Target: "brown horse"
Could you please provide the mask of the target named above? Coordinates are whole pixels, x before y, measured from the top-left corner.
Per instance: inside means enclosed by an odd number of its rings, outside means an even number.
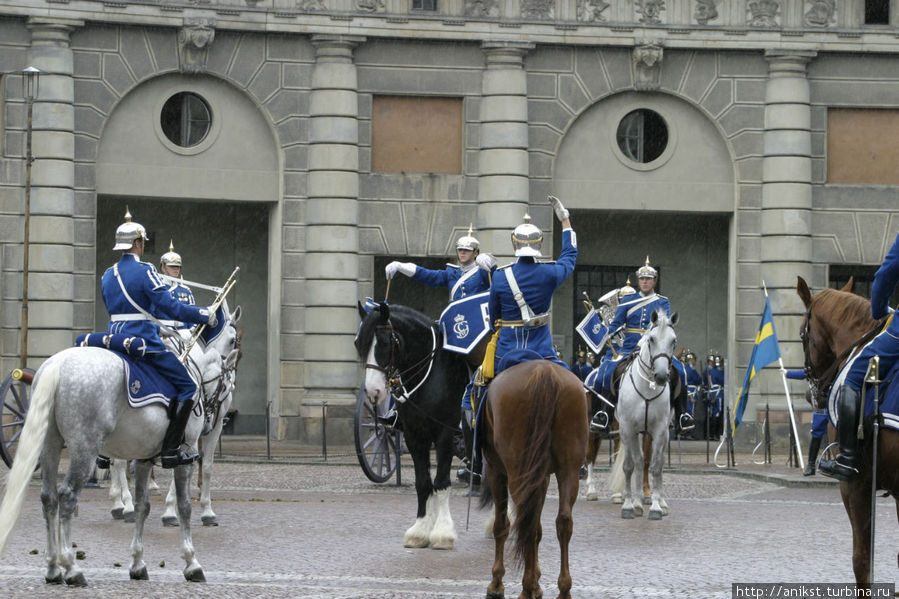
[[[797,292],[807,308],[801,332],[809,381],[817,390],[819,399],[826,396],[840,366],[854,346],[860,345],[880,329],[880,323],[871,317],[870,301],[850,292],[852,280],[841,290],[825,289],[812,296],[805,279],[798,277]],[[869,443],[862,447],[860,455],[860,473],[850,482],[840,482],[840,489],[843,503],[850,520],[853,536],[853,570],[858,586],[870,585],[871,488],[872,478],[873,449]],[[881,427],[878,440],[877,475],[877,487],[895,496],[899,515],[899,431]]]
[[[586,456],[588,429],[582,384],[576,375],[559,365],[545,360],[533,360],[507,368],[492,381],[487,395],[483,425],[478,434],[488,466],[486,474],[494,505],[495,560],[492,570],[492,580],[487,590],[488,599],[504,598],[503,577],[505,573],[503,552],[510,530],[507,508],[510,493],[515,507],[515,559],[524,563],[523,588],[519,599],[534,599],[542,596],[539,580],[541,574],[538,559],[538,546],[542,536],[541,515],[551,475],[555,473],[559,491],[559,504],[556,526],[561,554],[558,584],[560,599],[569,598],[572,583],[568,563],[568,546],[573,530],[572,509],[578,494],[580,468]]]

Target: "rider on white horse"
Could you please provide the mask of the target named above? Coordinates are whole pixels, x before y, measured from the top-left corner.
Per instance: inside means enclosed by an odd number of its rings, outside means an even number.
[[[608,328],[612,335],[622,331],[624,335],[620,349],[614,355],[611,347],[606,351],[598,368],[596,379],[596,390],[606,396],[614,397],[612,390],[612,379],[615,368],[620,360],[632,353],[649,327],[652,314],[658,309],[670,317],[671,313],[669,298],[654,292],[659,272],[651,265],[647,255],[644,265],[637,269],[639,291],[621,298],[614,317]],[[695,424],[693,417],[689,412],[684,411],[681,415],[679,424],[681,431],[685,432],[692,429]],[[682,385],[686,386],[686,373],[682,363],[674,357],[672,364],[680,377]]]
[[[182,279],[182,258],[180,254],[174,251],[173,243],[170,239],[169,251],[163,254],[160,259],[160,272],[165,275],[178,280]],[[197,304],[191,289],[185,285],[182,281],[172,283],[169,287],[169,291],[173,298],[179,302],[193,306]],[[184,322],[173,320],[162,320],[161,322],[181,332],[191,329],[192,325]]]
[[[157,319],[173,319],[185,322],[215,326],[217,322],[214,312],[179,302],[174,299],[152,264],[140,261],[147,239],[145,228],[131,219],[131,215],[126,211],[125,222],[117,228],[115,249],[123,252],[121,259],[103,274],[101,285],[102,296],[110,318],[108,332],[112,334],[120,333],[145,339],[147,344],[145,360],[174,385],[177,394],[170,412],[171,419],[164,437],[161,462],[164,469],[193,462],[198,456],[181,450],[184,430],[193,408],[193,398],[197,388],[176,354],[165,346],[160,337]]]

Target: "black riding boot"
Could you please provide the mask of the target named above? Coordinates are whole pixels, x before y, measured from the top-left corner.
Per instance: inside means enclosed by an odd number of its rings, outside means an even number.
[[[163,441],[163,447],[161,457],[161,466],[167,469],[182,465],[191,463],[200,457],[196,454],[189,454],[181,451],[180,447],[184,437],[184,430],[193,410],[193,402],[189,400],[177,402]]]
[[[808,461],[805,471],[803,473],[804,476],[811,476],[815,474],[816,470],[816,462],[821,442],[821,437],[813,437],[810,442],[809,450]]]
[[[840,453],[834,460],[821,460],[818,469],[823,474],[841,481],[848,482],[858,473],[857,459],[858,451],[858,441],[857,432],[859,421],[859,392],[844,384],[840,389],[837,401],[837,408],[838,420],[837,435]]]

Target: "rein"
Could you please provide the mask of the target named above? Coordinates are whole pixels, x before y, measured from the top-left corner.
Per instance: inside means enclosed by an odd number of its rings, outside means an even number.
[[[825,403],[825,397],[829,392],[841,366],[845,361],[857,348],[866,344],[879,334],[883,326],[883,319],[879,320],[871,329],[866,332],[837,357],[829,346],[823,348],[819,345],[811,334],[811,304],[807,309],[805,323],[800,333],[800,337],[804,352],[806,377],[812,389],[812,393],[816,400],[816,407]],[[813,370],[820,366],[811,363],[810,346],[825,356],[834,356],[829,366],[819,375],[814,375]]]
[[[382,372],[387,378],[391,393],[399,403],[403,403],[426,382],[431,373],[438,349],[434,324],[430,328],[432,339],[432,349],[419,360],[402,370],[396,364],[396,356],[399,346],[399,340],[392,322],[388,318],[387,325],[377,325],[377,329],[388,328],[390,337],[390,350],[388,364],[383,367],[379,365],[366,362],[365,368]],[[421,379],[411,390],[407,390],[403,381],[404,377],[412,379],[423,371],[425,371]]]
[[[650,384],[650,386],[654,385],[656,381],[650,379],[648,375],[652,372],[652,367],[656,360],[664,358],[669,362],[665,372],[670,371],[672,362],[672,356],[667,353],[652,354],[647,342],[641,349],[637,356],[638,374],[641,379]],[[653,396],[648,397],[641,392],[636,383],[633,372],[635,368],[628,368],[628,374],[635,391],[644,401],[644,420],[643,433],[648,433],[648,410],[650,402],[658,398],[665,390],[669,383],[667,382],[660,386],[659,392]],[[649,353],[649,361],[645,362],[643,357],[644,349]]]

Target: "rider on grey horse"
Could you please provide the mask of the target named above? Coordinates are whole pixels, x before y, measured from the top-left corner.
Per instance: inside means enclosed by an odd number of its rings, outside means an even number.
[[[103,274],[101,285],[102,296],[110,318],[108,332],[112,334],[120,333],[145,339],[147,344],[145,360],[174,385],[177,392],[170,412],[171,419],[164,437],[161,463],[163,468],[171,468],[194,461],[198,456],[181,450],[184,430],[193,408],[193,398],[197,388],[175,353],[165,346],[160,337],[158,319],[172,319],[185,322],[215,326],[217,322],[214,312],[176,301],[152,264],[140,261],[147,239],[145,228],[132,220],[130,213],[125,213],[126,222],[117,228],[115,249],[123,252],[120,260]]]
[[[165,275],[180,281],[172,283],[169,287],[169,291],[173,298],[182,303],[194,306],[196,303],[192,290],[181,281],[182,275],[182,258],[180,254],[174,251],[173,243],[170,239],[169,251],[163,254],[160,259],[160,272]],[[162,320],[163,324],[170,326],[175,329],[181,331],[189,330],[192,325],[184,322],[173,320]]]

